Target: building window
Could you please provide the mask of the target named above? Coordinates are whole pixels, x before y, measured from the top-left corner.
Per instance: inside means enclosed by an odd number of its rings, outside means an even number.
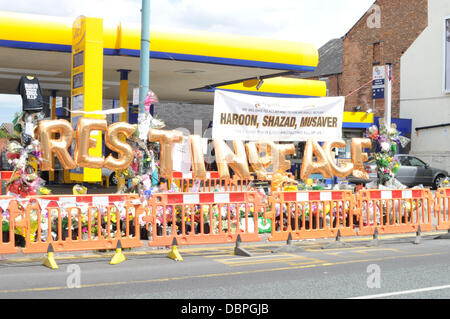
[[[381,63],[381,43],[379,42],[375,42],[377,43],[373,43],[372,60],[372,64],[375,65],[380,65]]]

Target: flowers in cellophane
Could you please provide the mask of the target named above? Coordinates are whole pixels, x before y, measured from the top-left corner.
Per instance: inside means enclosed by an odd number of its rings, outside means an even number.
[[[406,147],[410,140],[402,135],[396,128],[395,123],[388,129],[384,124],[381,118],[379,125],[380,129],[374,125],[367,130],[366,135],[377,143],[379,151],[373,155],[377,166],[377,172],[380,184],[386,186],[395,186],[392,188],[398,188],[402,184],[397,180],[395,179],[395,175],[401,165],[395,156],[398,152],[398,146]]]
[[[17,115],[15,121],[20,122],[26,128],[27,132],[23,132],[22,137],[23,143],[16,140],[10,140],[7,146],[6,153],[9,164],[14,167],[13,177],[5,184],[9,189],[10,194],[20,197],[25,197],[29,195],[35,195],[40,194],[47,195],[51,193],[49,189],[44,187],[45,181],[39,177],[37,169],[38,164],[42,161],[39,141],[27,133],[32,132],[36,129],[38,121],[42,119],[43,115],[31,115],[23,112],[21,115]]]

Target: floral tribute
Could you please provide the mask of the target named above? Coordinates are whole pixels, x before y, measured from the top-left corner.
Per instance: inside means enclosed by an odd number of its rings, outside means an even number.
[[[16,140],[12,140],[8,143],[6,155],[9,163],[14,167],[13,175],[6,185],[9,189],[10,194],[19,197],[25,197],[31,195],[47,195],[52,192],[44,187],[45,181],[39,177],[37,166],[41,159],[40,145],[38,140],[33,138],[32,134],[37,126],[38,121],[41,120],[42,114],[37,115],[31,115],[27,113],[23,113],[15,118],[15,122],[19,124],[15,126],[22,132],[22,143]]]
[[[388,129],[381,120],[379,125],[380,129],[374,125],[367,130],[366,135],[376,142],[378,146],[377,148],[379,151],[374,154],[375,161],[376,161],[379,184],[385,186],[401,186],[401,183],[394,177],[401,165],[395,156],[398,152],[398,146],[406,147],[410,141],[407,137],[401,136],[399,131],[396,129],[396,125],[394,124]]]

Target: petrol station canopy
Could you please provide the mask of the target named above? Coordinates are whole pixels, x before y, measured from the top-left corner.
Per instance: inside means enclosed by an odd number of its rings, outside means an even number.
[[[213,104],[215,88],[266,95],[287,96],[326,96],[326,82],[294,78],[296,73],[314,71],[318,64],[318,51],[313,45],[301,43],[226,34],[191,31],[170,32],[150,29],[150,87],[158,96],[160,100],[200,104]],[[17,94],[16,89],[21,75],[32,75],[38,77],[41,86],[48,95],[50,91],[56,90],[58,96],[70,96],[71,77],[72,30],[75,19],[38,15],[7,12],[0,12],[0,94]],[[120,99],[120,75],[118,70],[130,70],[128,98],[132,99],[133,88],[139,88],[140,48],[140,28],[122,23],[115,26],[103,25],[103,48],[104,53],[103,70],[103,99]]]

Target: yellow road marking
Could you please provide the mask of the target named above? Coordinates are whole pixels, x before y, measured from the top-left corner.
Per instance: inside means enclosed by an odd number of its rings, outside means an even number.
[[[398,253],[403,251],[400,250],[391,248],[364,248],[366,249],[346,250],[342,251],[330,252],[324,251],[324,254],[328,255],[337,256],[335,257],[351,258],[355,256],[351,256],[352,254],[369,255],[372,253],[370,252],[386,251]],[[344,255],[349,254],[346,256]]]
[[[243,266],[259,264],[263,264],[284,263],[291,265],[297,265],[309,263],[319,263],[324,261],[318,259],[305,257],[300,255],[286,254],[279,254],[277,255],[264,255],[249,257],[238,258],[220,259],[216,259],[215,261],[225,264],[232,267],[239,266]],[[296,261],[306,261],[299,263],[293,263]]]
[[[273,268],[242,271],[223,273],[207,274],[186,276],[167,278],[154,279],[124,282],[118,282],[104,283],[81,285],[81,288],[95,288],[113,286],[155,283],[160,282],[178,281],[185,280],[220,277],[244,275],[257,273],[261,273],[279,271],[285,271],[309,268],[313,267],[330,266],[340,265],[354,263],[372,262],[396,259],[405,258],[425,257],[430,256],[442,255],[445,253],[430,253],[428,254],[409,255],[401,256],[395,256],[366,259],[353,260],[336,262],[328,262],[320,264],[313,264],[294,266]],[[37,292],[74,289],[67,287],[44,287],[42,288],[16,289],[6,290],[0,290],[0,293],[4,294],[8,293],[31,292]]]

